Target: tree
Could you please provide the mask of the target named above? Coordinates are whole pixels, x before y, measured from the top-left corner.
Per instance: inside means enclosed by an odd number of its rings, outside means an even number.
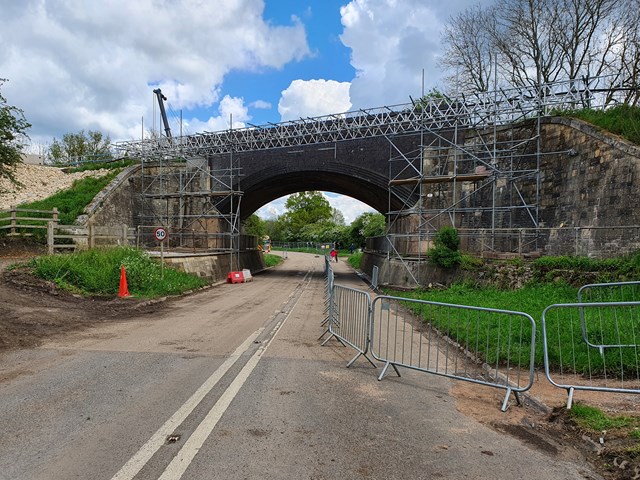
[[[253,235],[258,237],[259,239],[266,235],[267,235],[267,226],[266,221],[262,219],[255,214],[253,214],[245,220],[244,225],[244,233],[247,235]]]
[[[365,212],[356,218],[350,225],[350,243],[352,243],[356,246],[364,246],[366,238],[385,235],[385,216],[379,213]]]
[[[64,134],[61,141],[54,138],[47,154],[48,160],[54,163],[66,163],[83,159],[96,159],[107,160],[111,159],[110,144],[110,138],[99,131],[89,131],[86,133],[82,130],[77,133],[70,133]]]
[[[25,141],[28,137],[26,131],[32,126],[25,119],[23,111],[15,106],[8,105],[4,96],[0,92],[0,178],[7,178],[14,183],[16,183],[15,174],[15,168],[21,161],[21,157],[22,151],[25,146]],[[0,78],[0,87],[8,80]]]
[[[536,86],[557,81],[611,75],[611,85],[621,81],[629,86],[638,84],[637,70],[638,8],[640,0],[498,0],[491,6],[476,5],[451,18],[445,27],[442,39],[445,49],[441,65],[450,71],[448,91],[466,90],[485,91],[493,89],[495,80],[498,88],[513,86]],[[637,99],[638,93],[636,89],[632,95]]]
[[[492,84],[494,72],[494,63],[492,57],[494,46],[495,17],[492,9],[484,9],[478,4],[460,13],[449,21],[445,26],[443,33],[444,54],[439,63],[453,74],[446,79],[450,84],[463,91],[473,91],[484,92],[489,91]]]
[[[279,229],[285,241],[297,241],[301,240],[300,235],[303,228],[307,225],[326,222],[330,221],[333,216],[332,207],[323,195],[319,192],[312,191],[310,192],[300,192],[289,197],[285,204],[286,212],[278,218]]]

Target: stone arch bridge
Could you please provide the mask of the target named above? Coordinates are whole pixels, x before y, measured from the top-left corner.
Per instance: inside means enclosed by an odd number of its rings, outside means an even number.
[[[193,229],[194,224],[228,224],[239,233],[239,222],[265,204],[284,195],[305,190],[324,190],[351,196],[388,215],[391,233],[417,233],[419,246],[422,232],[431,232],[445,224],[482,232],[491,231],[491,238],[478,240],[479,247],[499,251],[540,251],[556,239],[558,244],[577,245],[576,240],[566,241],[564,231],[541,231],[548,228],[590,227],[586,242],[597,242],[598,228],[640,224],[640,212],[627,209],[625,199],[638,197],[639,148],[578,121],[545,116],[548,111],[585,105],[599,106],[598,98],[610,96],[593,78],[583,83],[547,85],[542,89],[527,88],[479,94],[459,100],[433,98],[418,103],[378,108],[274,124],[173,138],[160,138],[118,144],[123,154],[142,159],[142,172],[135,186],[131,223],[135,225],[159,224]],[[520,230],[518,243],[496,241],[499,229]],[[610,244],[612,249],[619,251],[620,243],[638,245],[638,234]],[[527,234],[536,240],[527,243]]]

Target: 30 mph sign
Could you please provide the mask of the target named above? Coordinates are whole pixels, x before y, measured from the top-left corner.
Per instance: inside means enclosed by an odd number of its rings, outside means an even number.
[[[159,227],[155,229],[154,234],[155,237],[157,241],[162,242],[166,239],[168,234],[167,233],[166,229],[163,227]]]

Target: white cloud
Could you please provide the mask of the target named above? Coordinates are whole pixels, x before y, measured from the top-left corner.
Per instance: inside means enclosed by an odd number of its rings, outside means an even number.
[[[283,92],[277,108],[283,121],[324,115],[348,111],[352,105],[349,99],[349,83],[330,80],[316,79],[318,80],[294,80]]]
[[[257,100],[249,104],[250,107],[258,109],[271,109],[273,105],[269,102],[262,100]]]
[[[3,87],[3,94],[23,110],[32,125],[31,137],[51,136],[82,129],[98,129],[110,135],[112,139],[138,137],[141,117],[150,118],[153,106],[151,87],[159,86],[175,109],[210,106],[219,100],[219,88],[225,75],[232,70],[254,71],[263,68],[281,68],[290,61],[300,59],[309,54],[304,26],[295,18],[290,26],[279,26],[263,20],[264,0],[238,0],[219,2],[204,2],[200,0],[159,1],[151,0],[111,0],[107,2],[87,2],[83,0],[3,0],[0,21],[0,73],[11,81]]]
[[[245,106],[242,98],[235,97],[231,97],[227,95],[220,101],[218,109],[219,115],[208,119],[204,121],[194,118],[185,123],[184,134],[190,134],[207,131],[214,132],[229,129],[231,121],[234,128],[242,128],[246,126],[245,122],[250,119],[247,106]]]
[[[264,219],[274,219],[283,214],[286,210],[285,205],[286,201],[289,196],[281,197],[265,205],[256,211],[255,214]]]
[[[365,212],[375,212],[376,210],[366,204],[348,196],[333,194],[328,194],[323,192],[324,197],[328,200],[332,207],[335,208],[343,213],[345,219],[345,223],[348,225],[354,221],[358,216]]]
[[[478,1],[476,0],[449,0],[445,2],[429,2],[422,0],[353,0],[340,10],[344,29],[340,38],[345,46],[351,48],[351,64],[357,70],[356,78],[351,82],[350,99],[356,109],[410,102],[409,95],[416,99],[422,93],[422,69],[425,69],[425,87],[427,91],[437,85],[441,75],[436,63],[441,49],[440,41],[443,24],[452,15]]]

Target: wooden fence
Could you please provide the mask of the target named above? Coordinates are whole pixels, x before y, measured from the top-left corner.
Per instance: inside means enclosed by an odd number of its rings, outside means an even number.
[[[49,223],[58,224],[59,213],[57,207],[50,210],[40,210],[11,207],[10,209],[4,210],[0,210],[0,231],[5,230],[11,230],[8,234],[12,236],[19,235],[32,235],[34,229],[47,229]]]

